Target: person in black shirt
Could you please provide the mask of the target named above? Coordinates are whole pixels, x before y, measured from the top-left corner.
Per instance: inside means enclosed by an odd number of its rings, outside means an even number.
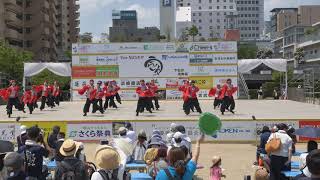
[[[6,179],[7,180],[24,180],[26,177],[25,173],[23,171],[24,162],[23,157],[19,154],[15,152],[11,152],[7,154],[6,155],[4,158],[4,166],[6,167],[8,176]]]
[[[57,136],[60,131],[60,127],[58,126],[54,126],[51,133],[49,135],[47,141],[50,148],[55,149],[56,141],[58,140]]]
[[[41,129],[36,126],[33,126],[27,130],[28,139],[26,141],[25,145],[21,147],[18,151],[26,160],[25,165],[26,163],[26,173],[27,177],[33,178],[37,178],[39,180],[43,180],[47,174],[46,172],[42,172],[43,164],[43,157],[48,157],[50,148],[48,146],[44,141],[43,136],[41,133]]]
[[[61,155],[59,151],[61,146],[62,146],[63,143],[65,139],[65,133],[61,132],[59,132],[58,137],[57,135],[58,139],[56,142],[55,149],[55,155],[54,159],[58,162],[62,161],[64,157]]]

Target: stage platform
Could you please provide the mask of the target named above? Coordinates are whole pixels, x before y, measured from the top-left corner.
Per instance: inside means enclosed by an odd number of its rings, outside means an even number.
[[[0,122],[13,122],[17,116],[21,117],[21,122],[26,121],[86,121],[104,121],[108,120],[115,121],[191,121],[197,121],[199,117],[199,114],[195,112],[191,114],[187,117],[182,110],[182,101],[160,101],[160,110],[151,114],[148,112],[141,113],[139,117],[135,116],[136,101],[125,101],[121,104],[120,104],[118,109],[108,109],[104,114],[100,114],[100,112],[94,113],[96,114],[88,113],[88,117],[83,117],[82,109],[85,102],[62,102],[60,106],[52,109],[48,108],[42,111],[36,109],[33,114],[24,113],[16,111],[13,112],[12,118],[8,118],[6,115],[6,106],[0,106]],[[320,106],[292,101],[286,100],[236,100],[236,107],[234,115],[228,112],[222,116],[219,110],[213,110],[212,101],[208,100],[201,100],[200,103],[203,112],[211,112],[215,114],[225,121],[237,121],[252,120],[252,114],[259,120],[315,120],[320,119]]]

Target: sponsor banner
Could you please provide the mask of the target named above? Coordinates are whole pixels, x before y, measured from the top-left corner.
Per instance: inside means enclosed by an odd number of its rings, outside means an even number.
[[[193,80],[195,81],[195,85],[199,87],[201,89],[209,89],[213,87],[213,78],[211,77],[191,77],[188,79]]]
[[[95,78],[96,76],[96,67],[92,66],[72,66],[72,78]]]
[[[233,85],[236,86],[237,86],[238,83],[237,82],[238,78],[237,80],[237,77],[214,77],[213,80],[213,84],[214,88],[217,84],[224,85],[226,83],[227,79],[231,79]]]
[[[172,89],[177,89],[184,84],[184,81],[188,81],[190,79],[186,78],[166,78],[166,88],[170,88],[170,89],[174,88]]]
[[[73,90],[77,90],[82,88],[84,84],[85,85],[89,84],[89,81],[92,79],[72,79],[72,83],[71,86]],[[97,84],[98,81],[102,81],[103,85],[101,86],[104,86],[104,83],[108,81],[112,81],[115,80],[119,86],[120,82],[120,80],[118,79],[114,79],[108,78],[106,79],[93,79],[95,84]]]
[[[200,89],[200,90],[197,94],[198,99],[201,100],[211,99],[211,97],[209,97],[209,89]]]
[[[130,54],[132,55],[119,55],[120,75],[121,78],[126,77],[186,77],[190,75],[189,57],[188,54],[164,54],[160,55],[144,54],[136,55]]]
[[[138,100],[138,96],[135,90],[121,90],[120,89],[119,94],[123,100]]]
[[[0,123],[0,140],[9,141],[15,141],[17,136],[19,135],[19,127],[14,124],[16,123]]]
[[[289,126],[291,126],[296,129],[299,128],[299,122],[297,121],[269,121],[259,120],[257,121],[256,122],[256,128],[255,126],[256,132],[259,136],[260,135],[262,130],[263,126],[268,126],[270,129],[280,123],[284,123],[288,125]]]
[[[178,90],[166,90],[166,99],[169,100],[178,100],[182,99],[182,92]]]
[[[308,127],[320,128],[320,121],[308,121],[302,120],[300,121],[299,122],[299,128]],[[299,135],[299,140],[306,141],[311,140],[315,140],[319,141],[320,139],[320,138],[308,138],[300,136]]]
[[[116,55],[102,55],[98,56],[73,56],[72,59],[72,65],[75,66],[84,66],[93,65],[91,66],[100,65],[118,65],[118,56]]]
[[[73,90],[72,93],[72,101],[79,101],[86,100],[86,96],[84,95],[80,95],[77,90]]]
[[[96,78],[118,78],[119,76],[119,66],[117,65],[111,66],[111,65],[109,66],[97,66],[96,69]]]
[[[231,55],[231,53],[229,54],[190,54],[190,65],[207,65],[224,64],[237,64],[237,54],[233,53]]]
[[[140,86],[140,80],[143,79],[144,79],[146,83],[152,81],[150,80],[154,80],[156,85],[159,87],[157,88],[166,88],[166,83],[167,79],[165,78],[121,78],[119,83],[120,87],[125,89],[132,88],[138,88],[136,87]]]
[[[189,43],[189,52],[193,53],[194,52],[237,52],[237,46],[236,42],[197,42],[193,43]]]
[[[190,67],[192,68],[191,72],[191,76],[236,76],[237,74],[237,67],[236,65],[234,65],[229,66],[194,66]]]
[[[53,126],[59,126],[61,132],[67,132],[67,122],[57,121],[44,122],[42,121],[34,121],[30,122],[21,122],[21,125],[24,125],[28,127],[28,128],[33,126],[36,125],[44,131],[45,138],[44,139],[46,142],[48,136],[52,131]]]
[[[112,136],[112,123],[104,122],[98,123],[100,122],[95,122],[89,123],[85,122],[77,123],[70,123],[70,121],[67,125],[67,137],[78,141],[96,141],[105,140],[109,137]]]

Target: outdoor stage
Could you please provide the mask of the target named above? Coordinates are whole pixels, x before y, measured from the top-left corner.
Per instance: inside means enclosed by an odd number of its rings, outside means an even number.
[[[13,112],[13,118],[9,119],[6,115],[5,105],[0,107],[0,130],[9,131],[10,128],[15,130],[8,132],[7,139],[13,139],[19,132],[19,125],[25,125],[30,126],[38,124],[47,134],[54,125],[59,125],[66,134],[76,140],[87,141],[95,141],[100,140],[109,136],[117,135],[117,130],[125,122],[130,121],[137,132],[143,128],[149,137],[152,133],[152,130],[157,129],[161,131],[164,136],[169,130],[171,122],[184,125],[188,134],[194,141],[200,133],[197,123],[199,116],[197,112],[192,113],[187,117],[182,110],[182,101],[160,101],[160,110],[150,114],[149,112],[141,113],[139,117],[135,116],[136,101],[124,101],[122,105],[117,109],[109,109],[103,115],[98,112],[95,114],[88,113],[88,117],[83,117],[82,109],[85,102],[62,102],[60,106],[52,109],[48,108],[42,111],[36,109],[32,115],[16,111]],[[278,123],[283,122],[297,128],[309,125],[320,127],[320,105],[315,105],[284,100],[236,100],[236,111],[235,115],[227,112],[223,117],[219,110],[213,110],[212,101],[206,100],[201,100],[200,103],[203,112],[211,112],[219,116],[222,121],[222,128],[218,133],[217,139],[212,138],[212,141],[255,141],[258,132],[265,125],[271,127]],[[16,117],[21,117],[19,123],[15,122]],[[257,120],[252,119],[253,114]]]

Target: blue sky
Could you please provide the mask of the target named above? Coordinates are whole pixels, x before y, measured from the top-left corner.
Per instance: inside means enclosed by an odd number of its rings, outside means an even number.
[[[92,32],[95,39],[99,38],[101,33],[106,32],[108,28],[112,24],[111,15],[113,9],[124,9],[137,10],[138,14],[138,23],[139,27],[151,26],[155,26],[159,27],[159,0],[80,0],[80,27],[81,33],[86,32]],[[272,8],[281,7],[294,7],[300,4],[320,4],[320,0],[265,0],[265,16],[266,20],[270,16],[269,12]]]

